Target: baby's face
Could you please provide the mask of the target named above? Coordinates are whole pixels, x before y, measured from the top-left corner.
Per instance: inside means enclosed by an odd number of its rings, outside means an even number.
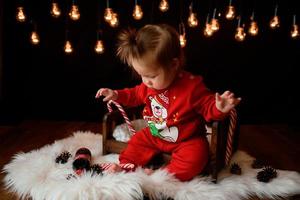
[[[132,60],[132,65],[135,70],[141,77],[143,82],[147,87],[158,90],[166,89],[173,81],[176,77],[177,69],[176,67],[171,67],[167,69],[164,68],[154,62],[151,61],[154,60],[146,56],[145,56],[141,59],[136,60],[136,59]]]

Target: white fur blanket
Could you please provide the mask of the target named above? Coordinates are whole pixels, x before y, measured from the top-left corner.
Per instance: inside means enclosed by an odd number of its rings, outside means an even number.
[[[91,174],[87,173],[79,177],[67,179],[68,174],[74,173],[72,169],[72,158],[65,164],[59,164],[55,162],[55,158],[63,151],[68,151],[74,156],[77,149],[84,146],[91,150],[93,159],[91,163],[100,163],[110,161],[118,162],[118,155],[102,156],[102,136],[99,134],[94,134],[90,132],[76,132],[74,135],[62,140],[57,141],[40,149],[25,153],[18,153],[12,158],[11,162],[4,166],[3,172],[6,173],[4,180],[6,186],[10,191],[15,193],[21,198],[25,198],[30,197],[35,200],[65,200],[76,199],[80,200],[119,199],[127,200],[136,199],[143,199],[144,193],[152,199],[164,199],[171,198],[181,200],[185,199],[198,200],[220,199],[221,200],[235,200],[254,195],[261,197],[274,198],[279,196],[284,197],[291,195],[300,194],[300,174],[296,172],[290,171],[277,170],[278,176],[267,183],[257,181],[256,174],[261,169],[252,169],[251,164],[254,159],[244,152],[238,151],[233,157],[232,162],[238,163],[242,170],[242,175],[234,175],[229,172],[229,169],[224,169],[219,175],[219,180],[217,184],[212,183],[209,177],[195,177],[191,182],[180,182],[171,175],[164,171],[160,170],[149,176],[148,176],[140,169],[132,173],[122,173],[91,176]]]

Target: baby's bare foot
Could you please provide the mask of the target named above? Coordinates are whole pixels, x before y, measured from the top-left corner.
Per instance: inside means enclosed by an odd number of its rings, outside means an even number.
[[[113,163],[108,169],[108,173],[114,173],[122,171],[122,168],[117,164]]]
[[[153,170],[149,168],[145,168],[144,171],[147,175],[149,175],[153,174],[154,170]]]

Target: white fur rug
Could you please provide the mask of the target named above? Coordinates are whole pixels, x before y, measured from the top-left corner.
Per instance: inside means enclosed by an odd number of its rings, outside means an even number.
[[[198,200],[207,200],[211,199],[228,200],[235,200],[254,195],[267,198],[286,197],[290,195],[300,194],[300,174],[296,172],[290,171],[277,170],[278,174],[276,178],[267,183],[257,181],[256,174],[261,169],[252,169],[251,165],[254,159],[244,152],[238,151],[234,156],[232,162],[238,163],[242,170],[242,175],[233,175],[229,173],[229,169],[224,169],[219,175],[219,180],[217,184],[212,183],[209,177],[197,177],[189,182],[179,182],[171,175],[160,169],[150,176],[148,176],[140,169],[132,173],[123,173],[92,176],[88,173],[76,178],[72,177],[67,179],[68,174],[74,174],[72,167],[72,158],[65,164],[56,164],[55,159],[62,151],[68,151],[74,156],[77,149],[84,146],[91,150],[93,159],[91,163],[100,163],[110,161],[118,162],[118,155],[102,156],[102,136],[99,134],[94,134],[90,132],[76,132],[72,137],[57,141],[40,149],[25,153],[18,153],[12,158],[11,162],[4,166],[3,172],[6,173],[4,180],[6,186],[10,191],[15,193],[21,198],[25,198],[30,197],[35,200],[65,200],[76,199],[80,200],[119,199],[125,200],[138,199],[143,199],[143,193],[153,199],[164,199],[171,198],[181,200],[185,199]]]

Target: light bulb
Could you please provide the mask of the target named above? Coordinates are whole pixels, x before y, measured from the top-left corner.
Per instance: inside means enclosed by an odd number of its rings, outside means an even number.
[[[22,7],[18,7],[17,9],[17,13],[16,17],[17,21],[22,22],[24,22],[26,20],[26,16],[24,10],[24,8]]]
[[[182,48],[186,46],[186,39],[185,34],[180,34],[179,38],[180,42],[180,44]]]
[[[113,15],[113,10],[110,8],[106,8],[104,13],[104,17],[105,21],[109,23],[112,19]]]
[[[211,29],[215,32],[219,30],[220,26],[218,20],[215,18],[213,18],[211,22]]]
[[[97,40],[95,47],[95,52],[99,54],[105,53],[104,52],[104,45],[102,40]]]
[[[70,18],[75,21],[79,19],[80,18],[80,14],[79,9],[77,5],[72,5],[71,11],[69,13]]]
[[[188,20],[188,25],[191,27],[196,27],[198,24],[198,20],[196,14],[197,13],[190,12],[190,14]]]
[[[291,37],[294,38],[298,38],[299,36],[299,29],[297,24],[294,24],[291,31]]]
[[[140,20],[143,16],[143,12],[140,6],[139,5],[135,5],[135,7],[133,13],[133,18],[136,20]]]
[[[67,40],[64,47],[64,51],[68,54],[72,53],[73,49],[71,44],[70,41]]]
[[[167,0],[161,0],[159,5],[159,9],[163,12],[166,12],[169,8],[169,4]]]
[[[211,25],[212,24],[206,23],[204,31],[204,35],[207,37],[208,37],[212,36],[214,31],[212,30]]]
[[[271,20],[270,23],[270,27],[273,29],[278,28],[280,25],[279,18],[276,14]]]
[[[248,32],[250,35],[254,36],[258,34],[258,29],[259,31],[258,26],[256,21],[251,21],[251,22]]]
[[[119,21],[117,13],[113,13],[112,18],[109,22],[110,26],[113,27],[117,27],[119,25]]]
[[[244,32],[244,28],[242,27],[238,27],[236,30],[235,39],[238,41],[244,41],[245,39],[246,33]]]
[[[53,2],[52,5],[51,12],[50,12],[52,16],[57,18],[58,17],[60,16],[61,12],[60,7],[59,9],[58,3]]]
[[[228,6],[228,9],[226,15],[226,19],[230,20],[234,19],[235,15],[235,10],[234,6],[230,6],[232,5]]]
[[[31,43],[35,45],[38,44],[39,44],[40,40],[39,41],[39,36],[36,31],[33,31],[31,34],[31,38],[30,36],[31,40]]]

